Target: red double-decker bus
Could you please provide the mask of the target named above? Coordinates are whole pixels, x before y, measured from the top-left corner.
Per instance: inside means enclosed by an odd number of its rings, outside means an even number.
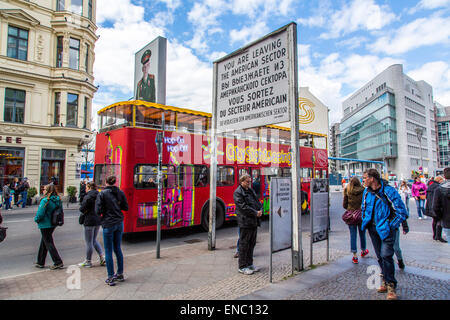
[[[167,229],[200,225],[207,229],[209,214],[209,168],[211,152],[209,133],[211,114],[207,113],[136,100],[116,103],[99,110],[99,132],[96,137],[94,180],[100,188],[105,186],[106,177],[114,174],[117,178],[117,185],[125,192],[129,205],[129,211],[125,213],[124,230],[127,233],[156,230],[158,189],[157,173],[158,165],[158,153],[155,139],[158,132],[163,131],[162,169],[163,173],[163,193],[161,217],[162,229]],[[217,159],[218,163],[216,196],[217,194],[216,225],[219,229],[225,221],[232,219],[236,216],[233,194],[239,183],[239,176],[247,172],[252,178],[252,187],[258,195],[264,206],[264,215],[269,213],[269,181],[272,176],[290,176],[291,169],[290,132],[288,128],[270,125],[264,127],[239,131],[218,136]],[[306,132],[300,132],[300,140],[302,188],[309,196],[309,180],[314,177],[328,178],[327,137]]]

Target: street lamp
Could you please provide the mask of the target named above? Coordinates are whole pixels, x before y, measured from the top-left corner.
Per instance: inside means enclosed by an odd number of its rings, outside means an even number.
[[[422,170],[424,170],[423,165],[422,150],[421,143],[423,132],[423,128],[419,127],[416,127],[415,130],[417,137],[419,141],[420,150],[420,154],[421,164]]]

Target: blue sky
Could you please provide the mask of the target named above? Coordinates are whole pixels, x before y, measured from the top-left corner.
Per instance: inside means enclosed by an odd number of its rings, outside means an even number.
[[[291,22],[297,22],[298,38],[299,86],[309,87],[310,91],[330,109],[330,124],[341,119],[341,104],[344,99],[390,65],[397,63],[403,64],[404,72],[416,80],[425,80],[433,86],[435,101],[450,107],[450,0],[316,0],[200,0],[99,0],[97,4],[97,33],[100,37],[96,44],[96,55],[94,67],[96,82],[100,87],[94,99],[94,111],[109,104],[130,99],[133,95],[134,53],[158,36],[166,37],[168,41],[167,66],[167,93],[166,104],[210,112],[212,96],[212,62],[217,59],[274,30]]]

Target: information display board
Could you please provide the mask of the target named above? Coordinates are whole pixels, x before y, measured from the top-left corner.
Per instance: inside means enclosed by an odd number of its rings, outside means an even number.
[[[244,48],[240,49],[218,61],[216,72],[217,114],[218,118],[217,131],[227,131],[250,128],[290,121],[289,96],[289,84],[292,83],[290,68],[295,65],[291,60],[295,57],[288,57],[293,50],[289,50],[288,32],[286,28],[280,31],[268,35]]]
[[[292,244],[292,197],[291,178],[271,178],[270,191],[270,199],[271,209],[270,213],[271,235],[271,248],[272,252],[275,252],[286,249],[291,248]]]
[[[328,179],[313,179],[311,182],[311,207],[312,241],[317,242],[328,239],[329,215],[329,190]]]

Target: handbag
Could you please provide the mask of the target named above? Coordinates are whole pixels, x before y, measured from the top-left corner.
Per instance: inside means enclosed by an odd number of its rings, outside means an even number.
[[[82,225],[84,224],[85,219],[85,215],[84,213],[80,213],[79,220],[79,224]]]
[[[9,228],[5,227],[1,227],[0,225],[0,242],[2,242],[6,237],[6,230]]]
[[[362,214],[361,209],[357,209],[359,210],[346,210],[342,217],[343,220],[346,224],[351,225],[357,225],[362,223]]]

